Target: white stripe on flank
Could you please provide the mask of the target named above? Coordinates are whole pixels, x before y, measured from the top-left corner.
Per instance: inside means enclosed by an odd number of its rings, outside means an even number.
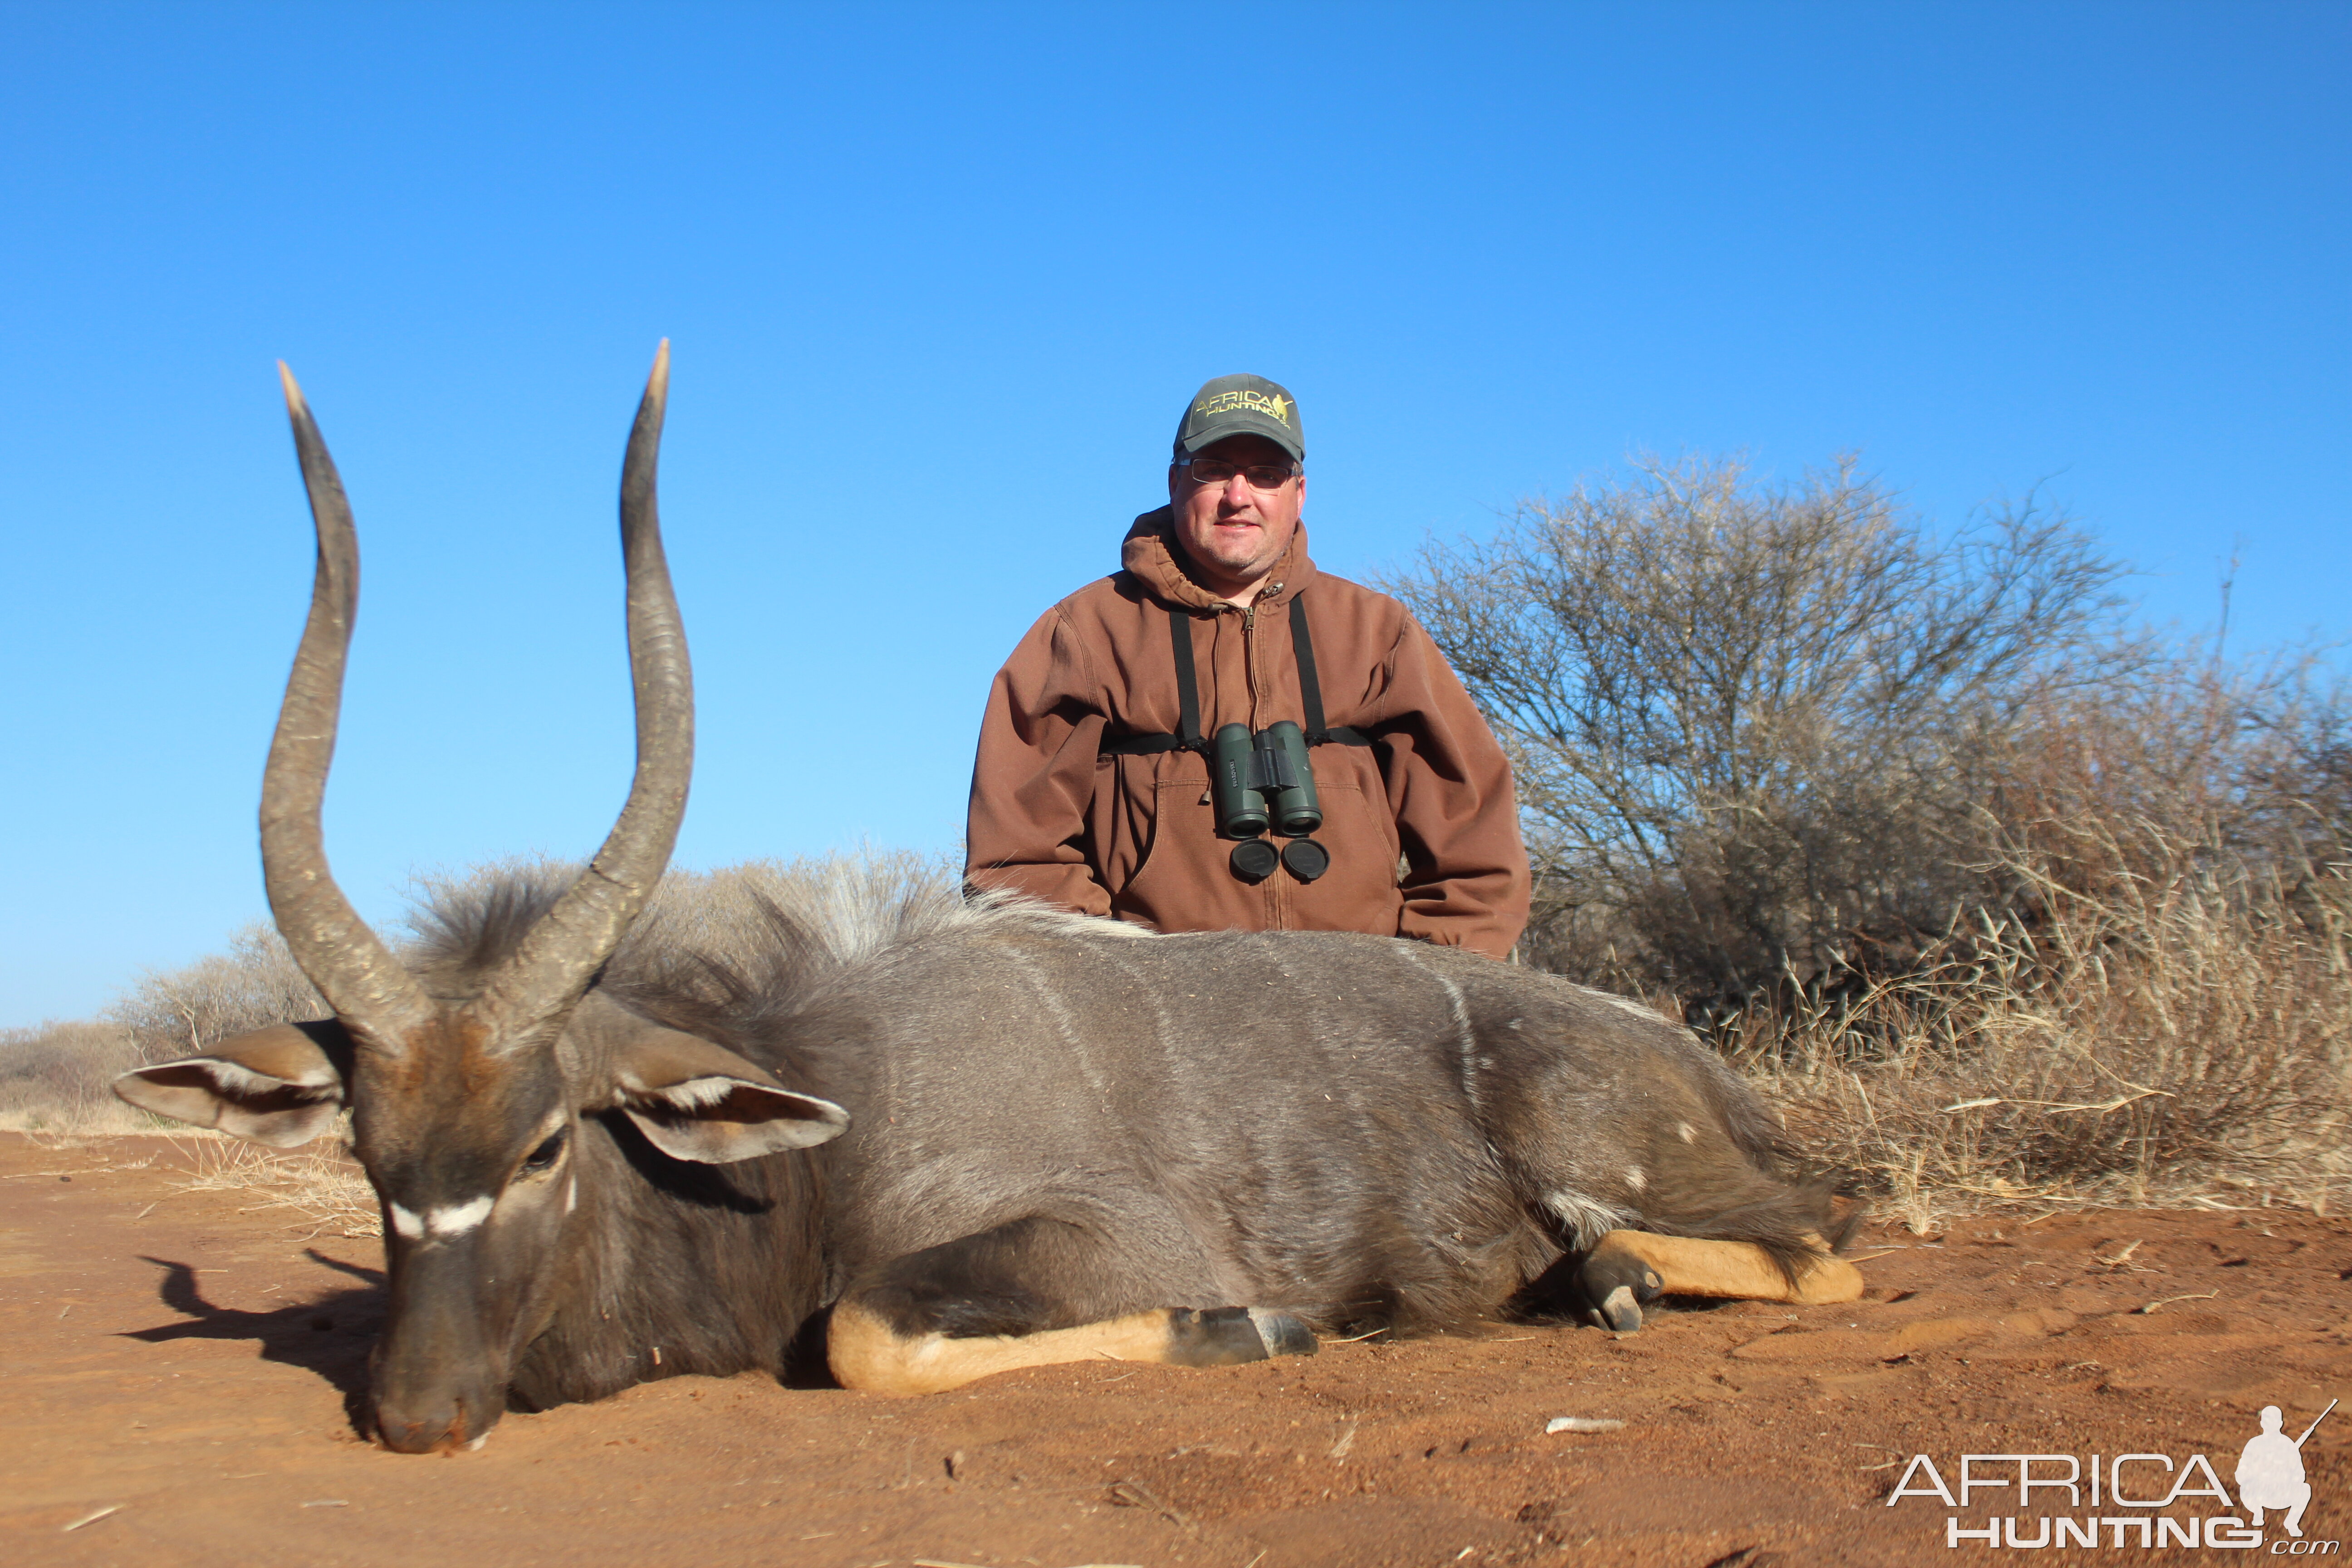
[[[1056,1029],[1098,1105],[1108,1110],[1112,1104],[1112,1089],[1088,1048],[1087,1037],[1042,965],[1027,954],[1015,950],[1008,952],[1011,966],[1018,970],[1051,1016]]]
[[[1481,1108],[1481,1100],[1476,1083],[1476,1042],[1464,992],[1451,978],[1432,969],[1415,954],[1408,954],[1413,962],[1438,981],[1449,997],[1459,1057],[1459,1075],[1465,1098],[1474,1113]]]
[[[1465,1094],[1473,1110],[1480,1109],[1481,1101],[1476,1080],[1477,1060],[1475,1054],[1475,1039],[1465,996],[1459,986],[1449,979],[1443,980],[1452,1003],[1453,1016],[1457,1031],[1461,1060],[1460,1072]]]

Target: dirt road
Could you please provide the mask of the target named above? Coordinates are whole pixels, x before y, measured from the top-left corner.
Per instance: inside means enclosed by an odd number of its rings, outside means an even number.
[[[11,1564],[742,1564],[1206,1565],[1210,1568],[1538,1563],[1715,1565],[1961,1563],[1988,1550],[1946,1532],[2011,1516],[2023,1542],[2053,1516],[2195,1519],[2226,1511],[2196,1478],[2168,1510],[2147,1510],[2045,1485],[2020,1510],[2011,1463],[1973,1470],[2013,1479],[1958,1510],[1927,1494],[1884,1502],[1917,1453],[1956,1487],[1961,1454],[2161,1455],[2175,1472],[2200,1453],[2234,1497],[2233,1466],[2265,1403],[2283,1407],[2290,1436],[2352,1384],[2352,1226],[2284,1210],[2019,1215],[1956,1224],[1940,1237],[1874,1231],[1871,1301],[1801,1310],[1751,1303],[1665,1312],[1638,1337],[1558,1325],[1500,1325],[1486,1337],[1328,1345],[1318,1358],[1202,1373],[1106,1363],[1022,1373],[948,1394],[900,1402],[747,1378],[655,1383],[603,1404],[507,1418],[480,1453],[443,1459],[390,1456],[359,1440],[351,1419],[382,1303],[378,1244],[299,1224],[245,1193],[185,1191],[184,1156],[159,1138],[48,1147],[6,1133],[0,1152],[0,1560]],[[2341,1407],[2305,1445],[2308,1541],[2352,1538],[2352,1421]],[[2130,1527],[2053,1562],[2210,1560],[2208,1552],[2142,1547]],[[2135,1498],[2172,1485],[2165,1466],[2141,1459],[2124,1474]],[[1559,1415],[1622,1421],[1615,1431],[1546,1433]]]

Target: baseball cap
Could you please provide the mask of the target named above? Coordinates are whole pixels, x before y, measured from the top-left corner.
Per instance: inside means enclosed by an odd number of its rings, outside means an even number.
[[[1236,374],[1211,379],[1194,395],[1180,424],[1175,444],[1186,454],[1196,454],[1217,441],[1237,435],[1255,435],[1270,439],[1301,463],[1304,459],[1304,445],[1297,403],[1284,386],[1255,374]]]

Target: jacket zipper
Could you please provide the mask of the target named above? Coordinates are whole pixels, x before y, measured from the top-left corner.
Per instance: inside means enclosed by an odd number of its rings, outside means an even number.
[[[1256,607],[1254,601],[1244,612],[1244,669],[1249,693],[1248,721],[1254,733],[1258,727],[1258,687],[1254,628]]]

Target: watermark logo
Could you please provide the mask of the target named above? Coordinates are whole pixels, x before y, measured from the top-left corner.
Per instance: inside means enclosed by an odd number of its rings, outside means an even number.
[[[2337,1403],[2334,1399],[2297,1437],[2285,1434],[2279,1406],[2263,1407],[2259,1431],[2245,1442],[2234,1469],[2235,1500],[2208,1456],[2143,1453],[2109,1457],[2040,1453],[1962,1454],[1949,1481],[1930,1455],[1915,1454],[1885,1501],[1890,1508],[1907,1499],[1936,1499],[1946,1507],[1946,1545],[1975,1544],[1996,1549],[2058,1548],[2256,1550],[2283,1557],[2339,1555],[2340,1541],[2307,1539],[2302,1525],[2312,1494],[2302,1449]],[[2037,1490],[2051,1503],[2064,1492],[2063,1513],[2035,1512]],[[2013,1512],[1970,1514],[1988,1501],[2010,1501]],[[1998,1500],[1979,1500],[1975,1493],[1997,1491]]]

